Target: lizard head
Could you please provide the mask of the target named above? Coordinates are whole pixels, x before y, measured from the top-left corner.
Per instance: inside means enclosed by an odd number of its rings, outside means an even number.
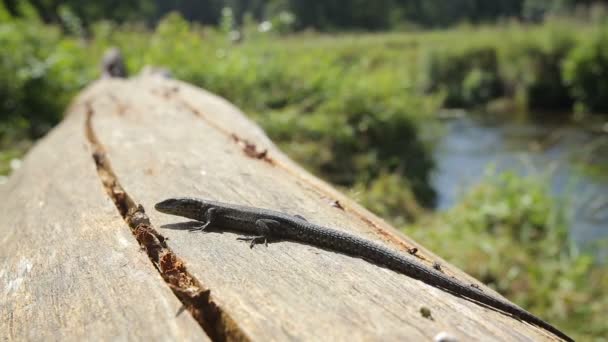
[[[198,199],[190,198],[170,198],[155,204],[155,209],[160,212],[168,214],[180,216],[196,220],[204,220],[204,216],[210,205]]]

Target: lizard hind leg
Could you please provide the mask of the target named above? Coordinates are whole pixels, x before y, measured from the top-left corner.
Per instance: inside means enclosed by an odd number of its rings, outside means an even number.
[[[256,244],[260,244],[264,243],[266,246],[267,247],[268,246],[267,239],[265,236],[252,236],[250,237],[238,237],[237,240],[246,241],[250,242],[250,248],[253,248]]]
[[[265,244],[266,248],[268,245],[268,238],[271,233],[271,229],[270,226],[280,224],[276,221],[267,219],[258,219],[255,224],[256,226],[256,232],[257,236],[247,237],[240,237],[236,239],[243,241],[250,241],[250,248],[253,248],[257,244]]]

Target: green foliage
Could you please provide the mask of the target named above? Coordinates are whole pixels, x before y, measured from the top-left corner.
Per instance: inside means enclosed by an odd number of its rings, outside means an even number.
[[[576,100],[578,105],[582,110],[591,111],[597,111],[608,113],[608,68],[608,25],[604,25],[590,35],[580,44],[573,50],[566,60],[563,74],[564,78],[571,89],[572,94]]]
[[[323,144],[331,149],[331,158],[319,166],[322,173],[335,183],[350,186],[357,182],[367,183],[378,177],[383,172],[396,172],[411,180],[412,190],[423,204],[430,206],[434,205],[435,195],[429,184],[429,171],[433,166],[433,162],[423,144],[417,139],[417,128],[412,120],[424,106],[424,101],[408,94],[406,89],[399,89],[399,81],[393,78],[394,74],[380,74],[380,77],[360,78],[356,76],[345,83],[334,96],[318,108],[316,117],[322,122],[310,128],[322,139],[327,139]],[[315,133],[309,137],[314,138]]]
[[[85,30],[82,21],[69,7],[65,6],[60,6],[58,13],[65,29],[69,33],[75,36],[80,37],[85,37]]]
[[[384,172],[368,184],[358,183],[350,190],[350,197],[356,199],[364,206],[381,217],[391,218],[391,221],[396,225],[402,225],[416,220],[424,214],[424,210],[417,205],[418,202],[411,190],[411,186],[406,178],[396,173],[388,173]]]
[[[0,4],[0,22],[5,22],[11,20],[11,15],[4,4],[1,1]]]
[[[34,21],[14,20],[0,25],[0,62],[0,111],[3,115],[0,119],[0,144],[6,135],[24,135],[28,137],[37,137],[44,133],[60,119],[61,112],[71,94],[89,81],[84,72],[83,67],[87,63],[82,54],[82,48],[79,42],[63,38],[58,29],[40,24]],[[11,132],[15,129],[22,133]]]
[[[409,234],[432,250],[517,303],[571,333],[576,339],[587,340],[604,336],[608,333],[604,317],[608,309],[608,298],[604,295],[608,284],[608,269],[606,265],[594,264],[591,256],[578,253],[569,243],[565,213],[565,203],[553,200],[548,191],[547,182],[533,178],[523,179],[510,173],[493,176],[482,182],[474,189],[453,209],[407,228]]]
[[[505,45],[501,47],[502,73],[506,87],[512,90],[515,95],[522,96],[521,100],[525,103],[527,108],[538,110],[570,110],[573,103],[572,97],[562,77],[562,65],[566,57],[576,44],[576,30],[566,23],[550,22],[540,31],[532,33],[526,31],[518,32],[509,39]]]
[[[189,21],[209,25],[220,25],[222,13],[225,8],[231,8],[231,20],[237,25],[245,22],[245,17],[249,16],[258,21],[272,21],[280,33],[285,29],[286,18],[279,13],[291,14],[290,25],[296,24],[298,30],[312,28],[323,31],[340,30],[378,30],[399,27],[444,27],[464,22],[476,23],[491,22],[506,18],[517,18],[534,22],[541,22],[547,14],[564,13],[578,5],[590,5],[594,0],[496,0],[492,1],[452,0],[378,0],[374,1],[356,0],[213,0],[202,1],[192,0],[168,1],[142,0],[120,1],[116,0],[94,1],[66,0],[4,0],[3,3],[10,14],[16,17],[38,16],[46,23],[63,24],[63,15],[66,9],[80,18],[86,30],[92,24],[100,20],[106,20],[118,23],[137,21],[154,24],[171,12],[178,12]]]
[[[444,95],[444,106],[469,108],[482,106],[499,97],[504,97],[518,103],[523,110],[532,109],[534,113],[559,111],[566,113],[572,112],[575,99],[578,107],[591,111],[606,111],[608,107],[603,99],[608,95],[608,77],[608,53],[606,48],[608,40],[608,22],[594,26],[561,19],[556,19],[541,26],[533,27],[512,24],[507,26],[471,31],[465,27],[459,31],[447,32],[443,40],[430,43],[420,62],[420,88],[427,93],[438,93]],[[450,41],[463,41],[466,35],[467,44],[455,43]],[[505,37],[497,40],[496,36]]]
[[[10,148],[0,150],[0,183],[2,183],[2,177],[8,175],[12,171],[11,162],[14,160],[18,160],[29,147],[30,146],[29,142],[24,141],[19,144]]]
[[[423,59],[421,68],[422,72],[421,85],[425,92],[442,92],[445,96],[445,105],[449,107],[469,107],[473,105],[486,102],[501,95],[502,90],[498,72],[498,63],[496,49],[491,46],[460,46],[454,49],[434,49],[427,52]]]
[[[121,1],[117,0],[95,1],[65,0],[47,0],[43,1],[27,0],[4,0],[3,7],[10,16],[15,18],[26,19],[36,18],[41,20],[46,23],[65,24],[67,29],[71,29],[70,27],[75,19],[85,26],[98,20],[105,19],[111,20],[115,22],[121,22],[137,20],[143,21],[155,12],[155,5],[152,0],[141,0]],[[68,19],[67,23],[63,20]]]
[[[390,10],[397,6],[390,0],[365,1],[367,0],[350,0],[345,3],[341,1],[301,0],[289,0],[290,8],[296,15],[299,20],[299,24],[301,28],[311,27],[322,29],[333,29],[340,28],[357,27],[365,29],[386,29],[390,23],[389,18]]]
[[[271,17],[271,21],[273,30],[281,34],[293,33],[296,19],[294,14],[288,11],[282,11]]]
[[[221,16],[219,25],[219,29],[226,34],[227,34],[233,30],[234,30],[235,26],[234,19],[234,15],[232,9],[229,7],[224,7],[221,12]]]

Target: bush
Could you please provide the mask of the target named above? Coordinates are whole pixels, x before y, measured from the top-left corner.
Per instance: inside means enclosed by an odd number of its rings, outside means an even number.
[[[383,172],[376,178],[367,184],[357,183],[350,191],[350,195],[354,198],[361,202],[362,205],[381,217],[390,218],[394,225],[402,225],[416,220],[424,214],[425,210],[416,205],[417,201],[411,190],[412,188],[407,179],[397,173],[387,173]]]
[[[0,143],[8,137],[36,138],[42,135],[60,120],[63,109],[72,95],[92,78],[91,68],[84,53],[85,49],[78,41],[63,37],[57,28],[46,26],[34,21],[11,20],[0,24],[0,96],[0,111],[3,115],[0,119]]]
[[[568,54],[576,44],[572,30],[566,25],[547,24],[545,28],[532,34],[525,31],[516,36],[514,40],[509,42],[501,47],[502,53],[501,58],[502,62],[501,69],[505,84],[512,96],[520,96],[527,108],[535,110],[562,110],[567,111],[571,109],[573,103],[573,99],[562,77],[562,64]]]
[[[481,28],[475,31],[470,31],[465,28],[446,33],[441,41],[426,44],[442,46],[432,48],[425,53],[419,63],[421,72],[420,83],[422,89],[427,93],[441,93],[444,97],[444,106],[469,108],[483,105],[494,99],[503,96],[516,102],[523,110],[531,109],[536,113],[561,111],[567,113],[571,110],[576,97],[579,103],[598,108],[602,92],[601,71],[598,75],[597,65],[602,66],[605,62],[600,61],[602,54],[599,50],[603,42],[601,36],[596,35],[595,41],[579,47],[581,39],[591,31],[590,27],[566,20],[556,19],[539,26],[530,27],[517,24],[511,24],[504,27],[494,27],[489,30]],[[573,71],[565,72],[564,64],[567,59],[578,60],[567,63]],[[470,42],[465,45],[452,43],[465,40]],[[595,56],[591,45],[597,46]],[[580,68],[588,68],[587,74]],[[589,103],[591,98],[596,99],[594,103]],[[576,48],[577,54],[572,53]]]
[[[428,148],[419,139],[418,130],[414,118],[418,115],[426,116],[425,99],[416,98],[415,95],[399,89],[397,78],[393,74],[379,74],[362,80],[355,74],[343,84],[336,94],[317,109],[317,113],[312,119],[321,120],[309,128],[317,128],[324,141],[323,146],[328,146],[333,157],[319,167],[321,173],[334,183],[349,186],[359,183],[368,184],[386,172],[399,174],[408,179],[411,189],[424,206],[433,206],[435,202],[435,193],[430,184],[430,172],[434,165]]]
[[[429,50],[423,58],[421,68],[422,72],[421,81],[423,91],[427,93],[432,92],[441,92],[445,95],[444,105],[448,107],[469,107],[481,104],[502,95],[502,88],[498,71],[498,62],[496,50],[493,46],[467,46],[454,49],[448,48]]]
[[[374,76],[360,77],[361,69],[343,76],[347,81],[338,86],[325,84],[329,95],[308,113],[294,110],[279,111],[267,114],[260,121],[267,131],[290,155],[311,168],[334,184],[349,187],[356,186],[366,188],[374,183],[386,172],[408,180],[400,191],[404,193],[413,192],[416,198],[425,206],[433,206],[435,201],[435,193],[430,184],[430,172],[434,166],[428,146],[420,141],[416,118],[426,116],[436,108],[432,101],[418,97],[399,87],[398,75],[380,72]]]
[[[592,34],[574,49],[568,56],[566,60],[564,69],[563,76],[571,90],[572,95],[575,99],[579,108],[586,111],[597,111],[608,113],[608,25],[605,25],[596,32]]]
[[[408,234],[443,257],[520,305],[568,332],[578,340],[591,340],[608,334],[604,313],[608,311],[608,298],[604,294],[608,285],[608,269],[606,265],[594,264],[592,255],[578,254],[568,237],[565,202],[553,199],[549,191],[549,181],[535,178],[522,178],[510,172],[500,175],[492,175],[470,191],[458,205],[446,212],[407,228]]]

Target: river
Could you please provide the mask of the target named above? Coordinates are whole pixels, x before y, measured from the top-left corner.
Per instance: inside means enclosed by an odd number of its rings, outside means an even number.
[[[445,129],[435,149],[434,156],[437,165],[432,180],[434,186],[438,193],[438,210],[444,210],[454,205],[464,193],[482,179],[489,168],[495,168],[495,172],[513,171],[523,175],[534,175],[541,174],[549,179],[552,195],[566,198],[569,204],[570,236],[577,246],[587,250],[592,243],[604,239],[608,241],[608,151],[608,133],[600,131],[593,133],[579,125],[564,123],[539,124],[523,121],[485,120],[465,115],[445,122]],[[603,259],[608,255],[608,243],[596,247],[595,254]]]

